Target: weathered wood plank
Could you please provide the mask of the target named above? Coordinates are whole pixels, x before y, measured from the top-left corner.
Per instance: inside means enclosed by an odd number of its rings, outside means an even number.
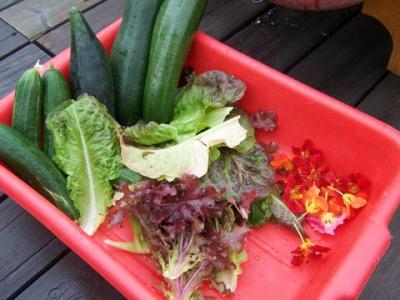
[[[28,42],[26,38],[16,31],[10,26],[2,20],[0,18],[0,59],[4,57],[6,55],[24,44]]]
[[[263,2],[257,4],[251,1],[245,0],[210,0],[204,17],[200,25],[200,29],[206,33],[218,39],[224,39],[233,32],[240,28],[245,24],[252,21],[251,20],[256,16],[260,14],[270,6]]]
[[[10,198],[0,203],[0,267],[0,282],[14,272],[29,259],[37,253],[55,237],[37,221],[27,213],[13,201]]]
[[[123,299],[123,297],[85,263],[77,256],[73,253],[69,253],[52,268],[31,285],[21,294],[16,299],[20,300],[27,299],[93,299],[112,300]]]
[[[370,88],[386,74],[386,67],[391,51],[391,40],[390,36],[384,27],[377,21],[371,17],[360,14],[354,18],[319,47],[293,68],[289,73],[289,75],[309,85],[350,104],[355,104],[367,93]]]
[[[313,48],[324,40],[335,30],[355,14],[360,9],[354,8],[331,12],[308,12],[291,10],[281,7],[274,7],[266,13],[255,20],[252,24],[236,34],[226,42],[227,44],[278,70],[285,71],[291,67],[309,52]]]
[[[12,5],[22,1],[23,0],[0,0],[0,10],[1,10]]]
[[[391,223],[390,230],[393,236],[392,242],[390,248],[374,273],[360,296],[360,300],[375,300],[380,299],[385,300],[396,299],[400,298],[400,257],[399,255],[400,251],[400,210],[398,210]]]
[[[123,11],[123,7],[125,2],[124,0],[107,0],[88,11],[84,13],[86,19],[94,31],[97,32],[104,28],[111,23],[122,16]],[[69,24],[68,22],[64,24],[44,35],[37,40],[41,45],[54,54],[56,54],[60,52],[69,46],[70,40],[70,33]]]
[[[367,96],[361,103],[358,107],[361,110],[379,119],[400,130],[400,77],[396,76],[392,74],[388,74]]]
[[[44,273],[59,259],[63,257],[68,251],[64,244],[59,241],[58,239],[54,238],[47,244],[32,256],[30,257],[19,267],[2,280],[0,282],[0,299],[11,299]]]
[[[200,29],[217,38],[223,38],[256,15],[260,13],[267,8],[267,4],[255,4],[250,1],[244,0],[210,0],[203,20],[200,26]],[[122,16],[123,10],[124,0],[108,0],[89,10],[84,14],[88,22],[96,33],[117,19]],[[54,54],[58,53],[69,46],[70,39],[69,24],[65,23],[57,28],[42,36],[38,41],[41,45]]]
[[[29,39],[33,40],[52,28],[66,20],[68,17],[68,9],[74,6],[82,10],[86,9],[101,1],[102,0],[65,0],[61,1],[57,0],[25,0],[0,12],[0,17],[9,24],[20,32]]]
[[[0,99],[15,88],[16,81],[23,72],[27,69],[31,67],[35,64],[37,60],[41,60],[41,62],[47,61],[50,57],[36,46],[32,44],[29,44],[11,55],[0,61]]]

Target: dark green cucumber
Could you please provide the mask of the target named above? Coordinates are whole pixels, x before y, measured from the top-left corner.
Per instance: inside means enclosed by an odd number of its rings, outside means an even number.
[[[79,214],[68,194],[66,182],[62,174],[49,158],[30,141],[18,131],[1,123],[0,126],[0,161],[9,167],[22,179],[46,198],[51,200],[67,215],[73,219],[79,219]]]
[[[122,168],[120,171],[120,176],[118,180],[118,182],[125,182],[130,184],[132,183],[136,183],[141,181],[144,180],[144,177],[134,171],[127,168]]]
[[[42,80],[37,70],[33,68],[24,72],[18,81],[15,92],[14,105],[12,120],[12,127],[16,129],[37,146],[39,146],[40,142],[41,119],[42,111]]]
[[[73,7],[70,11],[71,46],[70,69],[70,79],[73,96],[76,99],[81,95],[85,93],[96,98],[107,107],[110,114],[114,116],[115,112],[114,94],[111,67],[105,50],[103,46],[91,29],[79,10]]]
[[[112,48],[110,57],[114,84],[116,111],[117,121],[122,125],[127,126],[132,125],[141,117],[142,111],[142,103],[144,87],[146,76],[148,58],[151,39],[155,18],[159,10],[162,0],[127,0],[125,6],[123,19],[120,30]]]
[[[171,121],[175,105],[175,98],[180,77],[191,43],[193,35],[197,29],[204,11],[207,4],[207,0],[165,0],[163,3],[157,16],[153,32],[150,50],[149,63],[146,80],[143,104],[143,115],[145,122],[154,121],[160,123],[167,123]]]
[[[67,83],[64,77],[60,71],[54,68],[54,65],[51,65],[49,69],[44,73],[43,78],[43,117],[45,121],[50,113],[54,111],[58,106],[67,100],[71,98],[70,91]],[[43,128],[43,150],[51,159],[54,153],[53,143],[51,134],[45,126]]]

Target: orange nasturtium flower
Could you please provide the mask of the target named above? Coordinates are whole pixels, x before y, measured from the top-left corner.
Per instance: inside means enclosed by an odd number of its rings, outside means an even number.
[[[326,211],[328,210],[328,206],[327,199],[321,196],[320,195],[320,189],[316,186],[314,185],[304,193],[305,205],[306,211],[311,215],[320,213],[322,211]]]
[[[289,171],[293,169],[293,166],[292,157],[288,157],[286,154],[282,153],[278,153],[270,163],[272,169],[276,170],[283,169],[287,171]]]

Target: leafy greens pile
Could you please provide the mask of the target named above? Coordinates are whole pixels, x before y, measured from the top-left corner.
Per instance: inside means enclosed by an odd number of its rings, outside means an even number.
[[[250,226],[260,226],[273,216],[284,224],[292,226],[298,220],[277,197],[273,196],[275,185],[274,173],[269,166],[269,158],[262,146],[256,143],[253,120],[233,105],[244,96],[246,85],[235,77],[220,71],[210,71],[191,78],[190,82],[178,91],[174,118],[169,124],[145,123],[141,122],[128,128],[121,128],[107,112],[106,108],[92,97],[85,95],[74,101],[67,101],[47,118],[47,125],[54,138],[55,153],[54,160],[67,177],[70,194],[81,215],[80,224],[83,230],[91,235],[103,223],[109,206],[114,202],[116,213],[113,218],[120,221],[123,214],[128,213],[135,239],[131,242],[105,241],[109,245],[135,253],[150,254],[166,281],[165,294],[171,299],[197,299],[199,286],[207,278],[220,293],[231,293],[236,290],[238,277],[242,271],[241,266],[248,258],[242,244]],[[269,130],[274,122],[269,115],[257,117],[256,127],[263,127],[263,120],[269,123],[265,126]]]
[[[299,225],[296,218],[279,198],[275,196],[275,176],[269,165],[269,158],[261,145],[257,144],[252,120],[241,110],[232,106],[243,97],[246,87],[244,83],[232,76],[220,71],[210,71],[195,77],[177,94],[177,103],[173,120],[170,124],[139,123],[124,130],[120,138],[122,162],[129,168],[148,178],[138,183],[129,184],[124,182],[117,185],[116,206],[119,212],[130,213],[135,241],[127,243],[114,241],[105,241],[109,245],[137,253],[149,253],[166,281],[165,294],[171,299],[198,299],[198,288],[206,278],[220,293],[231,293],[236,290],[238,278],[242,271],[241,266],[248,258],[242,244],[250,226],[260,226],[273,217],[287,226]],[[261,116],[257,121],[257,126],[263,126],[264,119],[269,129],[274,120]]]

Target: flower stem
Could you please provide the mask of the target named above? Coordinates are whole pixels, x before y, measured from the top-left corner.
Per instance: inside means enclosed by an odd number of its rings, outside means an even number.
[[[294,227],[301,239],[302,243],[306,243],[305,242],[304,238],[297,225],[295,224],[293,224]]]

